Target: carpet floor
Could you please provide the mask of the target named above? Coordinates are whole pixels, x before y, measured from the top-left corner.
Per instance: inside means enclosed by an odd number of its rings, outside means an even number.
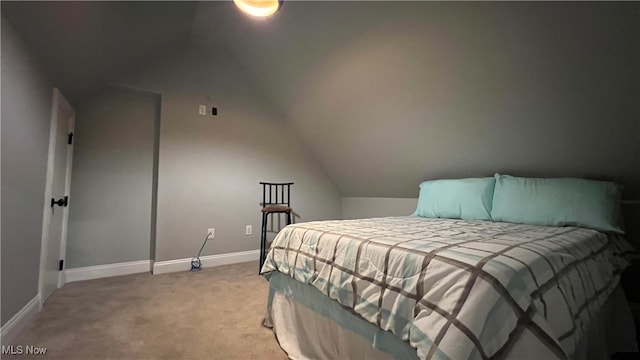
[[[288,359],[280,348],[271,330],[261,325],[267,300],[268,282],[256,273],[257,263],[251,262],[204,269],[198,272],[184,272],[158,275],[140,274],[69,283],[53,293],[33,322],[17,336],[14,345],[43,347],[47,349],[46,356],[2,356],[6,359],[233,359]]]

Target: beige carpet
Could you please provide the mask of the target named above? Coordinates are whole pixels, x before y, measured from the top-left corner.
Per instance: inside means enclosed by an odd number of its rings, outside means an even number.
[[[30,345],[47,348],[46,356],[32,356],[35,359],[286,359],[271,330],[261,326],[265,308],[268,284],[266,280],[257,274],[257,262],[252,262],[205,269],[199,272],[184,272],[161,275],[141,274],[70,283],[58,290],[51,296],[34,322],[16,338],[14,345]],[[28,359],[28,356],[2,356],[8,359]]]

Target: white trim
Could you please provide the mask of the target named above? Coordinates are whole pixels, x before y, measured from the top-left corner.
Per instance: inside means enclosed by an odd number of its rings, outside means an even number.
[[[62,270],[64,271],[60,271],[59,278],[58,277],[59,288],[63,286],[67,283],[69,282],[66,274],[66,270]]]
[[[136,261],[102,265],[76,268],[66,269],[65,271],[66,281],[70,282],[97,279],[107,277],[149,272],[150,268],[150,260],[143,260],[141,261]]]
[[[45,287],[44,280],[45,275],[50,242],[57,240],[49,238],[49,229],[51,222],[51,207],[49,202],[52,197],[53,187],[53,180],[55,168],[55,156],[58,127],[60,123],[58,116],[59,109],[63,111],[69,116],[69,126],[68,131],[73,131],[75,126],[75,111],[58,88],[54,87],[52,93],[52,100],[50,124],[49,144],[47,161],[43,213],[43,222],[41,239],[40,263],[39,268],[38,291],[41,309],[49,294],[44,294]],[[68,207],[64,207],[60,242],[59,259],[64,259],[66,254],[66,242],[68,219]],[[67,154],[67,166],[65,170],[65,195],[69,195],[71,176],[71,162],[73,155],[72,146],[66,148]],[[64,284],[65,280],[64,274],[59,272],[56,287],[59,288]]]
[[[71,195],[71,181],[72,175],[73,153],[73,149],[76,141],[74,137],[67,148],[67,167],[65,171],[66,175],[65,186],[65,191],[64,195],[69,196],[69,205],[64,208],[62,230],[59,259],[66,259],[66,251],[68,232],[69,208],[72,204]],[[68,133],[71,133],[75,135],[75,126],[76,116],[75,111],[60,92],[60,95],[64,101],[62,103],[70,113]],[[67,282],[66,277],[66,273],[60,270],[58,278],[58,288],[62,287]]]
[[[200,259],[203,267],[211,267],[252,261],[257,261],[259,258],[260,250],[251,250],[247,251],[239,252],[215,255],[201,256]],[[155,261],[153,268],[153,275],[190,270],[191,258],[186,258],[184,259],[180,259],[165,261]]]
[[[5,324],[1,329],[0,342],[4,345],[9,345],[22,330],[31,322],[41,309],[40,304],[40,295],[38,294],[32,299],[17,313],[9,320]]]
[[[53,184],[54,162],[55,145],[56,139],[57,123],[58,100],[59,92],[54,87],[52,97],[52,104],[50,122],[50,128],[46,178],[43,209],[43,222],[41,238],[41,246],[40,257],[38,294],[40,297],[43,292],[44,286],[44,272],[49,240],[49,235],[50,215],[48,202],[51,197]],[[43,302],[47,299],[42,299],[40,306],[42,309]]]

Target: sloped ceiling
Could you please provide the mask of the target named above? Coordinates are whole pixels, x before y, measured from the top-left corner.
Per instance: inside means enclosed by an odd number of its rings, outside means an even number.
[[[195,2],[149,2],[145,1],[129,2],[75,1],[68,2],[48,1],[1,1],[2,12],[35,53],[56,84],[72,102],[79,102],[91,95],[96,88],[103,86],[105,82],[121,73],[144,65],[152,56],[168,46],[172,46],[187,39],[192,27],[196,6]]]
[[[640,198],[640,104],[640,43],[639,8],[638,4],[481,2],[285,2],[281,11],[267,21],[248,18],[237,12],[230,3],[199,3],[192,37],[200,45],[229,50],[251,72],[264,92],[316,154],[345,196],[417,197],[418,184],[425,179],[492,175],[496,171],[528,176],[574,176],[616,180],[627,185],[627,197]]]
[[[640,199],[640,64],[640,5],[635,3],[409,2],[329,2],[287,1],[277,15],[265,20],[250,19],[237,11],[231,2],[124,2],[20,3],[2,2],[2,10],[72,96],[80,98],[102,81],[144,65],[155,51],[172,43],[191,43],[209,50],[226,52],[241,64],[262,92],[312,150],[344,196],[417,197],[417,185],[424,179],[492,175],[495,171],[527,176],[576,176],[615,180],[627,185],[626,198]]]

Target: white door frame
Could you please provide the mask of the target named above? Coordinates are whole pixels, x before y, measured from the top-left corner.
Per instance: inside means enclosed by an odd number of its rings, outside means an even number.
[[[40,262],[38,292],[40,300],[39,306],[41,310],[45,300],[42,296],[43,290],[46,258],[49,241],[49,227],[51,218],[50,205],[50,200],[53,196],[52,191],[53,185],[56,141],[56,137],[58,125],[58,111],[62,106],[70,115],[69,128],[69,132],[73,132],[75,127],[75,111],[58,88],[53,88],[48,155],[44,199]],[[63,207],[63,220],[60,253],[60,259],[65,259],[68,217],[68,207]],[[67,162],[65,186],[65,194],[69,194],[70,189],[73,152],[70,148],[67,152]],[[64,271],[60,271],[58,275],[58,288],[65,284]]]

